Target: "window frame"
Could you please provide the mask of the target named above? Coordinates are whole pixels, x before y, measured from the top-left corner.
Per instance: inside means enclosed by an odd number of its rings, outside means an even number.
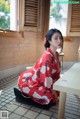
[[[11,30],[6,30],[0,29],[0,36],[14,37],[23,38],[24,36],[24,30],[23,32],[24,28],[24,13],[23,15],[24,11],[24,0],[16,0],[16,7],[17,5],[16,10],[16,19],[15,17],[16,23],[16,27],[15,25],[16,29],[15,31]]]
[[[43,6],[45,6],[43,0],[39,0],[39,12],[38,16],[39,14],[38,22],[38,26],[36,27],[28,27],[24,26],[24,19],[25,5],[25,0],[17,0],[17,1],[19,4],[17,11],[17,12],[16,16],[18,13],[19,26],[18,31],[4,30],[0,29],[0,35],[3,36],[9,36],[13,37],[11,36],[18,37],[24,37],[24,31],[31,31],[36,32],[37,31],[42,32],[43,36],[45,33],[48,29],[48,22],[47,24],[43,24],[45,23],[44,15],[45,11]],[[68,10],[67,25],[66,36],[80,36],[80,32],[70,32],[71,24],[72,9],[72,5],[70,3],[68,6]],[[45,2],[47,1],[45,0],[44,0]],[[48,4],[47,7],[49,7]],[[46,18],[48,18],[47,16]]]

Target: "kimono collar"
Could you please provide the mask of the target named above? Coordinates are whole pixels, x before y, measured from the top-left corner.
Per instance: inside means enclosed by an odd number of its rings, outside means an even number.
[[[53,54],[51,49],[49,48],[47,48],[47,52],[48,52],[53,56],[55,57],[54,54]],[[57,50],[56,53],[57,54],[58,54]]]
[[[53,56],[53,54],[50,48],[47,48],[47,52],[51,53]]]

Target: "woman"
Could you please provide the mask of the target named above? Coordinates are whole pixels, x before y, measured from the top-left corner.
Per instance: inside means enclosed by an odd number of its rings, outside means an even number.
[[[25,71],[19,76],[18,83],[19,88],[23,95],[24,94],[26,95],[24,96],[29,96],[32,100],[42,105],[48,105],[48,104],[57,102],[57,98],[59,94],[57,91],[53,91],[53,86],[54,82],[58,80],[60,77],[60,68],[59,55],[57,51],[56,50],[63,47],[63,37],[61,32],[57,29],[50,29],[45,36],[45,43],[44,45],[46,50],[45,51],[42,55],[40,59],[38,59],[34,66],[30,69]]]

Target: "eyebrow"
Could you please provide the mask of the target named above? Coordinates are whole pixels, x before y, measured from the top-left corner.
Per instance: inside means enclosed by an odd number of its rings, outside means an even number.
[[[56,37],[60,37],[58,36],[53,36]]]

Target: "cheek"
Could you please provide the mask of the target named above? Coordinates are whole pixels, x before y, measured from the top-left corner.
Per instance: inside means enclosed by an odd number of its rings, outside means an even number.
[[[51,44],[53,45],[57,45],[58,43],[58,41],[56,40],[52,40]]]
[[[56,40],[55,39],[54,44],[58,44],[58,41]]]
[[[62,47],[63,43],[61,40],[61,45]]]
[[[56,40],[52,40],[52,43],[55,44],[58,42]]]

